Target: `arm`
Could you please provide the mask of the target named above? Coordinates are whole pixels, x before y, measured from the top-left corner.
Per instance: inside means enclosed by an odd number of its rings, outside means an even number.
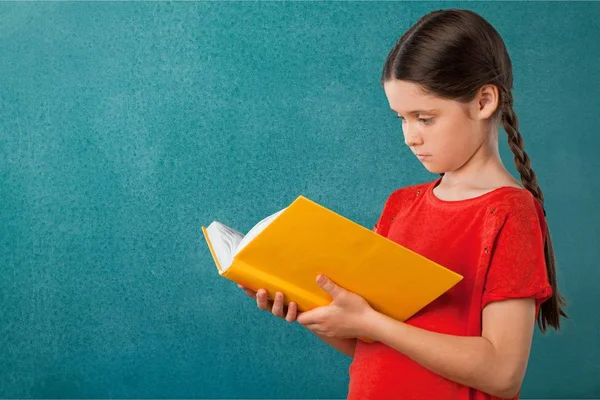
[[[513,398],[519,391],[524,377],[529,355],[535,321],[535,304],[533,299],[512,299],[491,303],[483,309],[483,327],[482,336],[472,337],[448,335],[430,331],[409,325],[376,312],[371,313],[364,324],[366,335],[389,346],[406,355],[426,368],[448,379],[502,398]]]
[[[313,333],[320,339],[348,357],[353,358],[357,339],[355,338],[342,338],[330,337],[323,335],[321,335],[315,332],[311,331]]]

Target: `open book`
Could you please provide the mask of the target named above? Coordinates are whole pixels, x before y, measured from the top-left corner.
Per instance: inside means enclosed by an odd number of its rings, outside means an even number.
[[[298,196],[289,206],[261,220],[245,235],[215,220],[206,228],[202,226],[203,233],[220,275],[253,290],[266,289],[271,300],[278,290],[284,294],[284,303],[295,302],[300,312],[329,304],[332,299],[316,282],[316,277],[322,273],[340,286],[365,298],[373,309],[402,322],[442,295],[462,280],[462,276],[369,229],[362,226],[303,196]],[[359,338],[370,343],[368,338]]]
[[[285,208],[265,218],[259,222],[245,235],[217,221],[213,221],[206,229],[208,237],[218,263],[219,270],[225,272],[232,263],[235,255],[243,248],[255,237],[267,227],[273,220],[285,210]]]

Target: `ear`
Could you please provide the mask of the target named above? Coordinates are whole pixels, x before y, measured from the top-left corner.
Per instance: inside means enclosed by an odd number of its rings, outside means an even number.
[[[475,112],[474,114],[477,119],[484,120],[490,118],[495,112],[499,105],[499,92],[497,86],[490,84],[486,84],[480,88],[474,100]]]

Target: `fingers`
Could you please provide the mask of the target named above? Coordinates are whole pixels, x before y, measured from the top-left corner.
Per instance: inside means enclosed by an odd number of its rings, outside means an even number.
[[[294,302],[290,302],[287,308],[284,304],[284,296],[282,292],[277,292],[275,300],[273,304],[272,313],[280,318],[284,318],[287,322],[292,323],[296,321],[297,315],[297,304]]]
[[[269,301],[267,295],[267,291],[264,289],[259,289],[256,293],[256,299],[258,308],[259,308],[266,311],[270,311],[272,306]]]
[[[296,321],[298,315],[297,304],[294,302],[290,302],[288,306],[285,306],[284,301],[284,295],[280,292],[276,292],[275,300],[273,301],[269,300],[267,292],[265,289],[258,289],[256,292],[241,285],[237,284],[238,287],[244,290],[245,294],[256,299],[257,305],[261,310],[269,311],[276,316],[282,318],[291,323]]]
[[[284,308],[284,302],[283,295],[281,292],[277,292],[275,298],[272,309],[272,313],[277,316],[281,318],[284,318],[285,316],[283,308]]]
[[[295,302],[290,302],[288,307],[288,311],[286,316],[285,318],[287,322],[291,323],[295,321],[296,321],[298,313],[297,312],[297,306]]]

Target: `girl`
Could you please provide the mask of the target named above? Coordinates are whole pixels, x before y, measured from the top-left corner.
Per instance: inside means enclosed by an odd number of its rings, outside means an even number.
[[[405,142],[427,170],[440,175],[437,180],[394,190],[386,201],[380,217],[374,227],[375,231],[463,275],[461,282],[408,320],[401,322],[375,312],[363,298],[337,285],[326,277],[320,275],[316,281],[332,298],[331,304],[299,314],[294,302],[284,308],[284,294],[279,292],[272,303],[263,288],[255,292],[243,288],[249,296],[255,297],[259,307],[291,322],[296,321],[351,358],[348,399],[477,399],[518,398],[528,359],[536,318],[542,333],[549,326],[559,329],[565,303],[557,288],[553,250],[545,218],[544,199],[525,151],[513,106],[511,61],[501,37],[485,19],[471,11],[451,9],[432,12],[424,16],[399,39],[386,59],[381,80],[390,108],[400,117]],[[522,185],[517,182],[503,166],[498,149],[498,132],[500,122],[505,129]],[[360,342],[357,337],[371,337],[375,343]]]

